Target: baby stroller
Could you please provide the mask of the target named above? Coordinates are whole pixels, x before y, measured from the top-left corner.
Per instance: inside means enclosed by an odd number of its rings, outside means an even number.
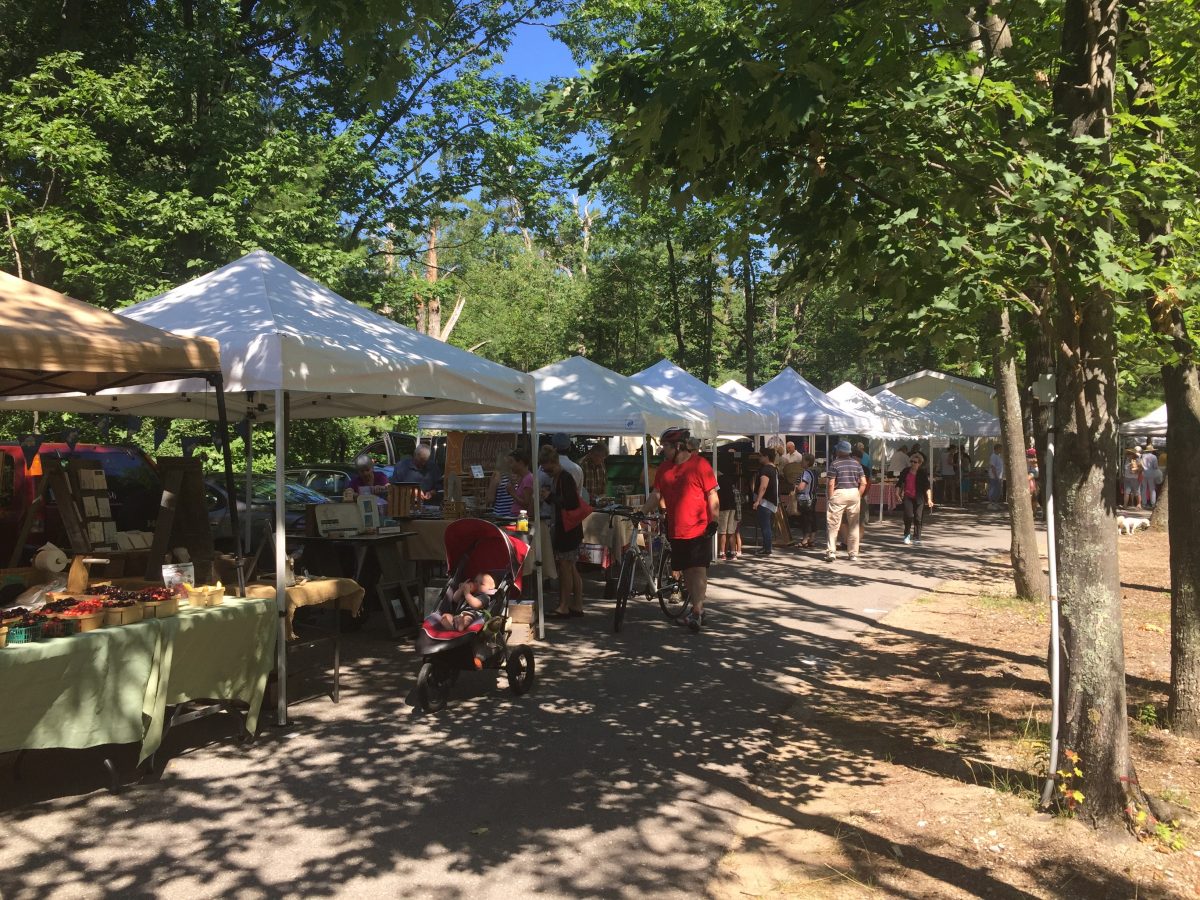
[[[417,682],[417,699],[424,712],[437,712],[445,707],[450,689],[462,670],[476,670],[476,655],[482,654],[482,667],[486,669],[506,668],[510,688],[517,696],[526,693],[532,685],[535,673],[534,653],[530,646],[522,645],[509,649],[506,625],[510,600],[521,591],[521,570],[528,548],[522,541],[508,535],[495,525],[482,519],[466,518],[454,521],[447,527],[444,538],[449,578],[436,611],[424,620],[417,637],[417,651],[423,658]],[[464,581],[486,571],[496,581],[496,589],[485,609],[486,615],[463,631],[448,630],[442,627],[441,615],[455,612],[455,592]]]

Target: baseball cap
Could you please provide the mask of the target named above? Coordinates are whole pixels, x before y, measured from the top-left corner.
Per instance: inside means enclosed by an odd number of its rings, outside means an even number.
[[[560,432],[552,435],[551,442],[552,446],[558,451],[563,452],[569,449],[571,444],[570,439],[568,435]]]

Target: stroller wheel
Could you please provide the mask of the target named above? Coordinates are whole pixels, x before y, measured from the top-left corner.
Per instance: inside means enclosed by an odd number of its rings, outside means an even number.
[[[417,683],[417,696],[420,707],[424,712],[431,713],[438,712],[445,708],[452,680],[448,674],[428,661],[423,663],[419,672]]]
[[[513,649],[509,655],[506,668],[510,687],[514,694],[521,695],[526,694],[531,687],[535,677],[535,669],[534,654],[532,648],[528,646],[520,646]]]

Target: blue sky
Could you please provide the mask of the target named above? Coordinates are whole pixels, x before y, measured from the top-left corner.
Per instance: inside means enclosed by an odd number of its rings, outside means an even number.
[[[543,82],[554,77],[572,77],[578,73],[578,67],[573,60],[567,47],[553,38],[551,29],[541,25],[523,25],[518,28],[501,69],[505,72],[533,82]]]

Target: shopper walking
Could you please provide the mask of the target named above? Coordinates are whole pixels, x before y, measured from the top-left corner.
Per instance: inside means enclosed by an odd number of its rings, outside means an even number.
[[[539,453],[540,468],[550,477],[551,485],[547,500],[550,504],[552,521],[551,542],[558,575],[559,605],[548,617],[559,619],[584,616],[582,579],[577,567],[579,550],[583,535],[582,521],[571,528],[565,526],[563,512],[578,509],[581,501],[578,486],[573,475],[562,467],[560,454],[551,446],[543,446]]]
[[[802,470],[795,484],[795,502],[799,524],[800,546],[811,549],[814,545],[816,516],[815,511],[817,475],[815,469],[815,457],[810,452],[802,455]]]
[[[989,460],[988,475],[988,510],[997,510],[1001,508],[1001,502],[1003,498],[1004,462],[1001,453],[1001,444],[995,443]]]
[[[671,427],[661,435],[664,464],[659,467],[651,493],[644,507],[647,512],[656,510],[665,503],[671,548],[671,569],[681,572],[693,608],[675,621],[697,632],[702,628],[703,611],[707,588],[707,570],[712,560],[711,536],[717,532],[720,511],[717,480],[711,466],[687,450],[688,428]]]
[[[1123,506],[1136,509],[1140,507],[1142,488],[1142,466],[1140,453],[1136,447],[1131,447],[1126,450],[1125,460],[1122,469],[1123,489]]]
[[[903,506],[904,534],[903,541],[906,545],[915,543],[920,546],[923,521],[927,509],[932,510],[934,506],[931,481],[924,465],[925,460],[922,453],[918,451],[910,456],[910,466],[908,471],[901,475],[897,484],[898,502]]]
[[[1153,444],[1148,442],[1141,456],[1142,474],[1142,498],[1143,506],[1148,509],[1153,509],[1157,502],[1158,487],[1162,480],[1162,471]]]
[[[737,492],[734,459],[729,452],[719,454],[717,480],[719,507],[718,530],[718,555],[731,562],[736,556],[736,536],[738,529]]]
[[[941,464],[941,479],[944,489],[943,502],[958,504],[961,489],[958,452],[957,447],[951,446],[940,453]]]
[[[847,542],[848,558],[852,561],[857,560],[859,547],[858,517],[862,495],[867,491],[868,483],[860,463],[850,456],[851,446],[847,441],[841,441],[835,446],[836,458],[827,466],[827,512],[826,516],[827,540],[826,561],[834,561],[837,555],[836,543],[839,530],[843,520],[847,523]]]
[[[761,535],[761,548],[755,555],[767,557],[772,556],[774,519],[779,502],[779,474],[774,464],[776,453],[775,448],[769,447],[762,452],[763,463],[756,476],[755,498],[752,507],[757,513],[757,519]]]

